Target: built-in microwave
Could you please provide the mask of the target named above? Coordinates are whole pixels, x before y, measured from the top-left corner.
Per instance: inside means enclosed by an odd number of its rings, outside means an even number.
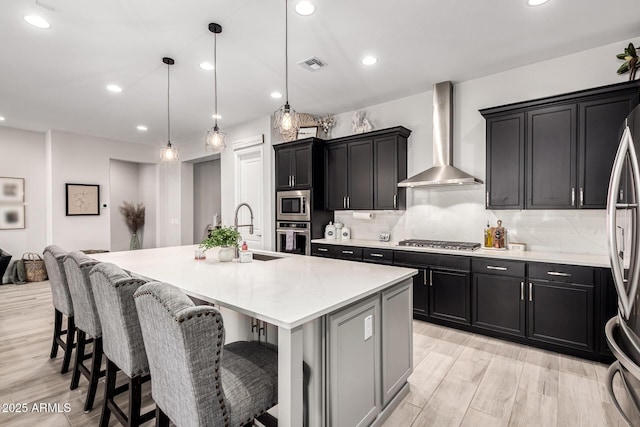
[[[290,191],[281,191],[277,192],[277,220],[292,221],[311,221],[310,204],[310,190],[292,190]]]

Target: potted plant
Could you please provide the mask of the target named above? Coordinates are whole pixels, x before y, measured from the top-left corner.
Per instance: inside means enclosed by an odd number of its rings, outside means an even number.
[[[226,227],[222,227],[213,229],[210,234],[210,236],[202,241],[199,247],[205,251],[212,248],[217,247],[221,248],[218,253],[218,259],[222,262],[227,262],[233,260],[235,248],[239,247],[238,242],[241,236],[239,232],[233,227]]]

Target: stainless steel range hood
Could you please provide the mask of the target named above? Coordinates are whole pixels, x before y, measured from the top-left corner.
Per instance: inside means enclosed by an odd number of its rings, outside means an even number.
[[[452,165],[453,152],[452,129],[453,105],[452,100],[453,88],[450,81],[434,84],[433,95],[433,152],[434,166],[420,173],[398,183],[398,187],[415,187],[482,184],[482,181],[466,173]]]

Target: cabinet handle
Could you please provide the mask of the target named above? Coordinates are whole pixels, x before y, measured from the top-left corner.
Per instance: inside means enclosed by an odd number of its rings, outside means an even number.
[[[619,194],[619,200],[622,201],[624,200],[624,190],[622,189],[620,189]]]
[[[532,289],[532,284],[533,283],[529,282],[529,301],[532,302],[533,302]]]
[[[350,208],[350,196],[347,196],[347,208]]]
[[[295,186],[295,178],[296,178],[294,174],[292,177],[292,186]]]
[[[345,254],[351,254],[351,255],[355,252],[347,250],[342,250],[342,253]]]
[[[343,208],[346,209],[346,197],[347,196],[343,197]]]
[[[486,266],[487,269],[503,271],[507,271],[508,269],[506,267],[502,267],[487,265],[489,266]]]
[[[575,188],[572,188],[571,191],[571,206],[575,206]]]
[[[433,284],[433,274],[432,276],[433,270],[430,270],[429,273],[429,284],[432,288]]]
[[[490,196],[488,190],[486,193],[486,207],[490,206],[489,205],[489,198]]]
[[[382,254],[375,253],[371,253],[370,256],[372,257],[376,257],[381,258],[385,256]]]
[[[582,186],[579,191],[580,205],[581,208],[584,204],[584,192]]]
[[[573,275],[569,273],[559,272],[552,271],[548,271],[547,273],[548,275],[557,276],[570,277]]]
[[[394,194],[393,201],[393,207],[396,208],[397,208],[397,194]]]
[[[320,252],[328,252],[328,249],[324,248],[318,248],[316,249]]]
[[[427,286],[427,271],[425,270],[423,270],[423,280],[424,286]]]
[[[524,301],[524,282],[522,281],[520,282],[521,300]]]

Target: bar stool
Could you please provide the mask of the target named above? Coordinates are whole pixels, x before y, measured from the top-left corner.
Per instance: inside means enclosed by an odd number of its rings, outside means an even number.
[[[169,419],[178,426],[250,426],[253,420],[277,404],[277,353],[255,343],[245,342],[235,342],[224,346],[224,329],[222,315],[211,306],[195,306],[187,296],[174,286],[158,282],[150,282],[140,287],[134,295],[152,378],[152,395],[156,403],[156,426],[168,426]]]
[[[89,273],[98,262],[79,251],[75,251],[68,254],[64,259],[64,266],[67,277],[74,309],[77,335],[77,348],[70,387],[73,391],[78,386],[81,373],[89,382],[84,408],[85,413],[93,408],[97,385],[99,378],[105,375],[105,371],[100,370],[103,352],[102,347],[102,334],[100,321],[97,311],[90,280]],[[85,346],[92,342],[93,348],[91,353],[85,355]],[[88,359],[92,359],[90,367],[85,366],[83,362]]]
[[[125,426],[138,426],[156,416],[153,410],[141,415],[142,384],[150,379],[148,362],[139,321],[133,297],[134,293],[146,280],[131,276],[112,263],[99,263],[89,272],[102,329],[103,348],[107,363],[105,395],[100,423],[101,427],[108,426],[111,413]],[[129,390],[129,407],[127,416],[114,400],[114,396]],[[128,383],[116,388],[116,374],[119,369],[129,378]]]
[[[62,348],[64,352],[63,362],[60,373],[68,373],[75,337],[74,311],[63,262],[67,252],[60,247],[55,245],[49,245],[43,250],[43,255],[52,293],[52,299],[54,307],[54,324],[53,341],[50,356],[51,359],[57,357],[58,347]],[[62,330],[63,315],[67,317],[67,330]],[[61,338],[65,335],[65,339]]]

